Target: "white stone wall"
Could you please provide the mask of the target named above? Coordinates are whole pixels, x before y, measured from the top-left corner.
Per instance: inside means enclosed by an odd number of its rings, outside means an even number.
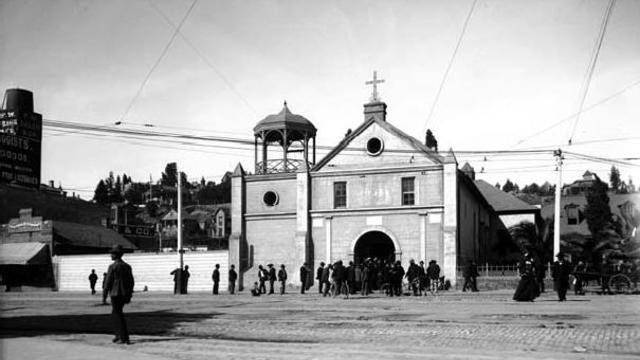
[[[142,291],[145,286],[151,291],[173,291],[173,276],[169,273],[179,266],[178,253],[163,254],[147,253],[134,253],[132,254],[124,254],[123,260],[131,265],[135,282],[134,292]],[[57,269],[57,282],[59,291],[90,291],[88,278],[91,269],[95,269],[99,278],[96,286],[97,290],[101,289],[103,274],[112,262],[109,254],[102,255],[74,255],[56,256],[52,259]],[[197,252],[188,252],[184,254],[184,264],[189,266],[189,271],[191,275],[189,280],[188,291],[212,291],[213,284],[211,277],[215,263],[220,264],[220,291],[226,291],[228,284],[228,251]]]

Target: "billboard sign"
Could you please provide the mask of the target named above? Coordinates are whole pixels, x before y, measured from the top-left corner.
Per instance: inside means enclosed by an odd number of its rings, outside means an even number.
[[[38,188],[40,184],[41,156],[41,147],[42,125],[41,115],[33,113],[20,113],[13,111],[0,111],[0,181],[3,182],[13,183],[24,186]]]

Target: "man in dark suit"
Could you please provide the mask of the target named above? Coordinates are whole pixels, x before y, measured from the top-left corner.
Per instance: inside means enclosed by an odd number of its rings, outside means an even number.
[[[95,274],[95,269],[92,269],[90,274],[88,278],[90,283],[91,294],[94,295],[96,294],[95,287],[98,277],[96,273]]]
[[[559,301],[566,301],[566,294],[569,287],[569,276],[571,272],[571,265],[565,258],[564,254],[561,252],[556,255],[558,260],[554,262],[552,270],[552,277],[554,281],[554,286],[558,294]]]
[[[308,263],[307,265],[306,261],[300,269],[300,274],[301,290],[301,294],[304,294],[306,289],[307,289],[307,281],[309,269],[308,268]]]
[[[276,271],[273,264],[268,264],[268,276],[270,288],[269,289],[269,293],[267,294],[274,294],[274,282],[277,280],[276,275]]]
[[[108,269],[105,289],[109,294],[111,298],[112,310],[112,317],[115,336],[113,340],[114,343],[129,344],[129,334],[123,312],[124,305],[129,303],[133,294],[134,280],[131,267],[122,260],[123,248],[119,245],[114,245],[110,253],[113,262]]]
[[[278,272],[278,280],[280,283],[280,294],[283,295],[285,294],[285,289],[287,277],[287,273],[285,269],[285,265],[281,263],[281,268]]]
[[[220,272],[219,271],[220,266],[219,264],[215,264],[215,268],[212,274],[213,286],[213,295],[218,295],[219,291]]]
[[[235,270],[235,265],[231,264],[228,276],[229,284],[229,294],[234,294],[235,292],[235,283],[237,279],[238,275],[236,271]]]
[[[315,279],[318,280],[319,293],[322,294],[323,292],[323,287],[322,276],[325,264],[324,262],[321,262],[316,272],[316,276]]]

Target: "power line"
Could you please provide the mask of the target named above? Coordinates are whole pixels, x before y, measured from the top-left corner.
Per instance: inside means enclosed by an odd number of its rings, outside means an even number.
[[[580,115],[621,95],[629,90],[634,87],[640,85],[640,79],[639,79],[616,92],[582,109],[582,110],[561,119],[555,122],[551,125],[533,134],[521,139],[511,147],[515,147],[525,142],[530,139],[548,131],[567,121],[571,120]]]
[[[608,23],[616,0],[610,0],[604,14],[594,49],[587,70],[583,84],[582,91],[580,98],[580,103],[578,109],[578,114],[574,123],[568,142],[570,146],[574,136],[580,119],[580,115],[589,89],[592,77],[594,72],[601,48]]]
[[[195,6],[198,0],[193,0],[191,5],[179,23],[172,35],[155,62],[144,78],[139,88],[127,107],[120,119],[120,121],[123,121],[130,111],[134,104],[141,94],[146,84],[155,70],[166,55],[171,46],[179,32],[180,29],[184,23]]]
[[[447,79],[453,63],[455,59],[468,26],[470,20],[476,6],[477,0],[473,0],[471,7],[468,13],[459,36],[457,42],[442,79],[440,83],[435,97],[430,109],[429,113],[425,122],[425,126],[424,130],[425,132],[433,115],[443,89]]]
[[[181,38],[202,60],[209,68],[213,70],[216,74],[229,88],[247,107],[251,111],[257,116],[258,114],[256,110],[250,104],[231,83],[218,69],[208,58],[204,56],[202,52],[180,31],[179,26],[177,27],[166,15],[159,7],[155,5],[152,1],[148,0],[147,2],[171,27],[175,29],[176,32]]]

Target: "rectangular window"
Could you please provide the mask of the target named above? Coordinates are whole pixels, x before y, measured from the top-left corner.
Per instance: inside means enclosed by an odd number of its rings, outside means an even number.
[[[415,180],[414,176],[409,178],[402,178],[402,184],[401,182],[402,190],[402,205],[415,205]]]
[[[577,225],[578,223],[579,211],[577,207],[568,207],[566,208],[567,216],[567,224],[570,225]]]
[[[347,204],[347,193],[346,182],[334,182],[334,208],[346,208]]]

